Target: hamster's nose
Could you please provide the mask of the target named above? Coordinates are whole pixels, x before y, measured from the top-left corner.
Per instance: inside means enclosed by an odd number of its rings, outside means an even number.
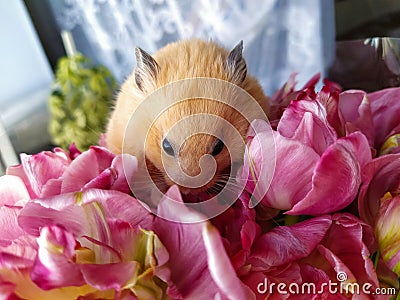
[[[184,157],[178,159],[179,165],[170,172],[166,168],[166,173],[172,181],[181,186],[184,186],[190,188],[198,188],[205,185],[214,177],[216,170],[216,163],[211,155],[206,154],[198,158],[194,157]]]
[[[200,166],[198,162],[194,162],[186,163],[182,162],[184,163],[180,163],[180,166],[183,173],[188,176],[193,177],[200,175],[201,171],[201,170]]]

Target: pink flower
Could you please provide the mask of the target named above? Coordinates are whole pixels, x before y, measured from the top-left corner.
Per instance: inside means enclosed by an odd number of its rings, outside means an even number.
[[[319,113],[316,104],[310,103],[310,111],[305,110],[309,103],[302,102],[306,104],[302,120],[297,118],[283,117],[281,122],[293,122],[285,127],[284,133],[278,132],[282,123],[278,124],[278,131],[271,134],[267,129],[258,133],[249,142],[244,164],[239,176],[243,180],[247,181],[246,188],[262,205],[283,210],[290,210],[286,213],[295,215],[304,214],[317,215],[337,211],[349,205],[356,197],[361,181],[361,169],[371,158],[368,142],[363,134],[356,132],[342,138],[337,138],[334,132]],[[285,111],[285,115],[292,115],[291,108]],[[292,105],[293,109],[297,110],[297,105]],[[302,105],[299,100],[295,104]]]
[[[342,122],[346,128],[347,133],[357,131],[361,131],[367,137],[370,144],[377,152],[380,155],[391,153],[396,153],[400,151],[400,121],[398,116],[400,115],[400,107],[399,103],[400,95],[400,88],[388,88],[377,92],[369,93],[359,90],[351,90],[342,92],[339,97],[340,107],[340,111],[342,118]]]
[[[309,93],[313,93],[315,86],[320,79],[320,75],[319,73],[315,75],[299,90],[295,90],[296,82],[295,80],[297,73],[292,73],[288,81],[281,88],[274,93],[270,100],[270,111],[268,117],[272,125],[275,129],[277,123],[281,117],[285,109],[290,103],[293,100],[297,98],[299,94]]]
[[[369,223],[374,228],[381,256],[389,269],[393,271],[398,275],[400,274],[399,265],[400,262],[399,257],[400,253],[399,246],[400,240],[398,234],[398,215],[400,204],[398,195],[400,183],[400,154],[389,154],[376,158],[366,165],[363,175],[363,184],[361,187],[358,202],[359,213],[362,219]],[[386,275],[391,273],[383,271]]]
[[[335,130],[328,121],[328,111],[322,102],[320,102],[317,95],[302,94],[294,101],[292,101],[285,111],[280,120],[277,129],[280,134],[288,138],[297,140],[313,148],[320,156],[330,144],[331,145],[338,137]]]
[[[11,167],[7,169],[7,174],[14,175],[20,177],[24,182],[29,194],[32,199],[49,195],[59,194],[61,181],[60,178],[67,167],[71,162],[69,155],[65,151],[56,148],[54,152],[46,151],[33,155],[29,155],[21,154],[21,165]]]
[[[2,274],[7,274],[7,279],[0,278],[0,285],[8,295],[32,299],[74,299],[78,297],[110,299],[160,299],[164,297],[175,299],[208,299],[218,297],[222,299],[242,299],[254,296],[248,287],[240,281],[223,246],[224,240],[216,228],[202,216],[184,205],[177,187],[172,187],[160,203],[158,209],[158,216],[154,216],[137,200],[127,193],[127,176],[131,178],[136,170],[136,161],[126,156],[114,156],[101,147],[93,147],[71,160],[67,152],[53,153],[44,152],[37,155],[24,157],[22,166],[14,168],[9,172],[22,176],[8,175],[0,178],[0,194],[5,206],[0,220],[5,225],[0,233],[0,252],[3,257]],[[240,208],[244,216],[235,228],[241,228],[247,218],[254,219],[254,211],[247,209],[247,213]],[[42,165],[49,168],[54,164],[54,172],[45,177],[39,171]],[[167,221],[172,218],[177,219],[181,222]],[[214,263],[223,259],[222,265]],[[222,271],[226,277],[219,277]],[[23,274],[19,280],[16,274]],[[235,244],[237,251],[241,247]],[[26,173],[24,167],[30,170]]]
[[[291,124],[294,125],[298,121],[293,124],[291,118],[293,117],[298,120],[302,118],[303,113],[300,105],[295,102],[298,100],[317,100],[320,106],[318,110],[320,114],[323,110],[325,125],[329,124],[330,129],[334,129],[338,137],[342,137],[356,131],[360,131],[366,136],[369,143],[380,155],[391,153],[396,153],[400,151],[400,122],[398,117],[400,114],[400,107],[398,99],[400,98],[400,88],[390,88],[370,93],[360,90],[349,90],[341,92],[341,88],[337,85],[326,80],[324,82],[324,86],[318,94],[314,92],[315,85],[319,79],[318,74],[311,79],[301,90],[295,90],[295,74],[293,74],[287,83],[279,90],[274,95],[271,99],[272,103],[270,117],[271,123],[274,129],[283,121],[285,121],[280,126],[282,135],[288,136],[284,131],[293,131],[294,126],[287,126],[285,118],[289,119]],[[293,111],[292,105],[300,107]],[[289,114],[284,112],[288,109],[292,110]],[[317,122],[317,127],[321,126],[321,122]],[[307,109],[308,113],[313,110]],[[318,115],[314,113],[314,117]]]
[[[399,144],[400,136],[400,88],[389,88],[368,94],[368,98],[371,104],[371,109],[374,127],[375,127],[375,148],[383,154],[388,153],[398,153],[400,150]],[[396,145],[390,145],[390,141]],[[387,143],[389,140],[389,146]]]
[[[271,124],[258,120],[254,121],[248,137],[243,166],[236,176],[246,187],[238,199],[219,199],[234,203],[223,212],[207,221],[206,216],[211,208],[204,206],[202,212],[194,210],[190,204],[184,202],[177,186],[170,188],[153,211],[133,196],[128,184],[139,177],[136,158],[129,155],[114,155],[103,147],[95,146],[82,153],[72,145],[69,151],[58,149],[21,157],[21,165],[7,169],[7,175],[0,177],[0,296],[6,299],[269,299],[387,299],[356,292],[356,288],[368,284],[372,293],[380,284],[397,287],[400,267],[398,224],[400,169],[400,154],[387,154],[399,151],[399,131],[397,88],[370,94],[353,90],[340,93],[340,87],[327,81],[321,91],[314,92],[319,75],[314,76],[301,90],[295,90],[294,74],[287,84],[272,97]],[[279,284],[296,288],[283,295],[276,290]],[[340,290],[332,294],[327,288],[328,283],[335,283]],[[295,290],[305,283],[311,290],[306,294]],[[358,212],[362,220],[347,211]],[[372,159],[376,152],[380,157]]]
[[[343,128],[345,128],[346,135],[356,131],[360,131],[366,136],[371,147],[374,147],[375,130],[373,122],[372,113],[370,104],[370,100],[366,92],[358,90],[348,90],[340,93],[339,98],[339,110],[341,118]]]
[[[381,255],[384,261],[389,268],[391,270],[399,276],[400,276],[400,234],[399,230],[400,214],[400,196],[391,197],[389,192],[379,208],[378,218],[376,220],[376,225],[375,230]]]
[[[7,258],[8,264],[3,258],[2,273],[6,272],[8,283],[16,285],[16,295],[29,299],[60,299],[58,295],[63,294],[71,299],[88,294],[105,299],[113,299],[131,294],[143,298],[155,297],[160,299],[165,292],[165,288],[159,285],[159,280],[169,282],[169,272],[166,264],[169,258],[169,254],[156,236],[151,230],[153,217],[137,200],[126,194],[116,191],[89,189],[83,192],[64,194],[28,202],[12,216],[14,231],[7,234],[8,242],[1,246],[1,255]],[[15,278],[17,273],[26,274],[20,279]],[[31,286],[29,290],[23,290],[21,286]]]
[[[400,184],[400,154],[392,154],[379,157],[366,164],[362,176],[362,181],[363,183],[360,189],[358,200],[359,213],[362,219],[374,227],[381,204],[381,199],[388,193],[397,194]]]
[[[0,221],[3,225],[0,232],[0,287],[8,297],[31,299],[74,299],[81,296],[108,299],[133,297],[161,299],[166,292],[166,285],[173,289],[168,266],[169,254],[152,230],[154,216],[132,196],[117,190],[127,191],[128,187],[125,175],[132,176],[136,169],[136,160],[128,157],[111,155],[108,151],[98,147],[94,147],[72,160],[65,151],[46,152],[22,158],[22,165],[11,169],[8,173],[12,173],[22,176],[6,175],[0,178]],[[42,169],[48,174],[41,174]]]
[[[212,226],[209,221],[204,221],[204,216],[185,206],[182,201],[181,196],[177,187],[173,185],[167,193],[165,197],[161,202],[158,209],[158,216],[155,220],[154,225],[154,232],[159,236],[161,241],[171,255],[169,261],[171,273],[171,280],[176,286],[175,290],[169,288],[168,293],[173,299],[242,299],[251,299],[252,294],[248,287],[239,280],[230,262],[222,241],[219,231]],[[176,221],[167,221],[172,218]],[[220,276],[222,272],[225,276]]]
[[[369,226],[349,214],[336,214],[332,216],[326,215],[310,219],[291,226],[285,226],[277,227],[258,238],[253,244],[251,254],[246,263],[249,267],[247,274],[242,274],[241,278],[253,291],[257,291],[257,299],[264,299],[269,296],[273,299],[308,299],[312,296],[345,299],[352,294],[340,294],[339,286],[342,285],[344,291],[354,283],[361,285],[367,283],[371,285],[371,289],[378,288],[379,284],[372,262],[369,258],[369,249],[374,249],[372,233]],[[314,286],[314,292],[302,296],[300,292],[296,295],[290,294],[289,285],[295,288],[305,283]],[[329,282],[335,283],[338,288],[338,293],[330,293],[328,289],[323,287]],[[279,283],[285,284],[287,295],[279,294],[276,288]],[[354,292],[354,300],[359,296]]]
[[[84,190],[90,188],[97,188],[118,190],[122,192],[129,193],[130,191],[128,183],[137,169],[137,161],[135,157],[124,155],[120,155],[116,156],[103,147],[92,146],[89,150],[79,155],[75,150],[72,161],[68,152],[57,148],[52,152],[46,151],[33,155],[21,155],[21,165],[9,168],[6,173],[20,177],[24,182],[32,199],[51,196],[74,191]]]

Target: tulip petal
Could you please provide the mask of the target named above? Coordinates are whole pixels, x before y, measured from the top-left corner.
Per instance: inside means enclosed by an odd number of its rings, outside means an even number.
[[[38,253],[38,258],[31,273],[32,280],[42,289],[47,290],[54,288],[68,286],[80,286],[85,284],[82,274],[78,266],[73,262],[74,250],[76,242],[72,234],[57,226],[51,226],[42,228],[40,236],[37,241],[39,246]]]
[[[38,197],[43,197],[43,189],[47,182],[52,179],[56,179],[60,178],[70,163],[70,159],[66,157],[65,153],[59,152],[53,153],[55,152],[46,151],[33,155],[28,155],[22,154],[21,159],[22,165],[28,179],[33,190]]]
[[[326,117],[329,124],[335,129],[336,133],[340,136],[344,136],[345,134],[343,116],[339,108],[339,103],[340,99],[339,94],[342,88],[336,84],[325,79],[324,81],[324,85],[321,90],[316,97],[319,102],[323,105],[326,111]]]
[[[109,167],[103,171],[89,182],[85,184],[84,188],[87,189],[91,188],[104,189],[108,189],[117,190],[129,194],[131,191],[128,183],[132,180],[133,176],[137,169],[137,158],[128,154],[123,154],[115,157],[112,162],[110,167]]]
[[[376,224],[376,234],[378,241],[380,250],[382,257],[389,268],[399,276],[400,272],[400,233],[398,229],[400,225],[400,220],[399,216],[400,212],[400,196],[389,199],[383,201],[380,208]]]
[[[8,245],[17,238],[26,234],[18,225],[17,218],[20,212],[21,208],[19,207],[10,207],[4,206],[0,208],[0,246]]]
[[[128,154],[122,154],[118,155],[113,159],[111,167],[116,172],[117,176],[115,181],[111,189],[116,190],[129,194],[131,191],[129,184],[132,180],[134,176],[137,171],[138,165],[137,158]]]
[[[114,218],[126,221],[133,227],[139,226],[147,230],[151,230],[154,218],[145,204],[127,194],[113,190],[90,189],[84,192],[81,199],[83,204],[91,203],[97,201],[101,206],[105,214],[109,218]]]
[[[286,138],[276,132],[272,135],[268,133],[261,132],[255,136],[250,145],[248,151],[248,159],[246,159],[242,168],[238,175],[241,180],[247,180],[246,189],[252,193],[252,197],[263,204],[267,206],[279,209],[290,209],[296,203],[305,197],[311,188],[311,178],[315,165],[319,159],[318,154],[311,148],[297,141]],[[269,153],[276,153],[276,166],[274,161],[269,159]],[[253,183],[256,182],[256,187]]]
[[[5,175],[0,177],[0,206],[7,205],[15,205],[17,201],[24,200],[30,200],[30,196],[28,191],[22,179],[16,176],[10,175]]]
[[[399,289],[400,286],[398,278],[398,275],[393,272],[386,264],[382,258],[380,257],[376,268],[376,272],[378,276],[379,280],[379,281],[397,289]]]
[[[107,190],[111,187],[115,180],[117,176],[116,172],[112,169],[111,168],[107,168],[94,178],[84,185],[84,189],[94,188],[99,189],[103,189]]]
[[[320,253],[325,257],[335,271],[336,273],[336,280],[343,283],[344,284],[352,283],[356,283],[357,281],[356,277],[354,275],[348,267],[330,250],[322,245],[318,245],[317,248]]]
[[[98,203],[107,218],[115,218],[123,220],[135,227],[139,226],[150,231],[152,227],[153,217],[147,209],[136,199],[124,193],[109,190],[90,189],[84,192],[62,194],[57,196],[36,200],[27,204],[21,212],[18,218],[19,225],[28,233],[37,236],[41,227],[58,224],[68,229],[76,235],[79,236],[84,234],[89,235],[90,229],[97,227],[89,224],[89,220],[93,219],[88,217],[93,215],[92,213],[88,215],[88,211],[85,211],[85,206],[92,203]],[[69,218],[64,218],[66,214]],[[98,209],[94,208],[95,212]]]
[[[275,92],[269,101],[271,104],[269,112],[268,117],[272,122],[270,123],[275,123],[276,120],[280,119],[285,109],[289,105],[292,100],[297,99],[298,95],[304,93],[312,93],[314,90],[316,85],[320,79],[321,74],[319,73],[315,74],[300,90],[295,91],[296,80],[295,80],[297,73],[292,73],[289,78],[289,79],[280,89]]]
[[[362,132],[366,136],[370,146],[373,147],[375,134],[370,104],[367,95],[364,91],[358,90],[348,90],[340,94],[339,99],[339,108],[346,124],[347,134],[354,132],[358,130]]]
[[[210,224],[207,224],[203,230],[203,237],[207,254],[209,270],[214,281],[229,299],[255,299],[255,295],[248,287],[243,284],[237,276],[227,255],[218,230]]]
[[[19,253],[15,253],[0,252],[0,267],[6,269],[21,269],[28,268],[32,267],[33,263],[31,259],[24,257],[19,256]]]
[[[371,154],[369,150],[369,146],[365,136],[358,132],[337,140],[334,144],[330,146],[322,156],[314,171],[312,181],[312,188],[305,198],[296,204],[287,214],[298,215],[302,214],[315,215],[337,211],[349,205],[356,197],[361,181],[360,170],[362,165],[371,160]]]
[[[295,78],[297,74],[296,73],[292,73],[287,82],[278,90],[273,94],[270,100],[271,105],[270,110],[268,116],[270,120],[277,120],[281,118],[283,112],[285,107],[287,107],[292,99],[295,99],[295,94],[294,90],[296,83]]]
[[[268,206],[284,210],[291,209],[297,203],[305,197],[311,188],[311,180],[314,168],[319,159],[318,154],[311,148],[297,141],[286,138],[276,133],[274,136],[275,140],[276,154],[276,165],[274,170],[267,170],[273,174],[273,178],[265,197],[262,203]],[[269,141],[260,137],[264,143],[260,146],[265,151],[269,151],[263,147]],[[257,198],[259,197],[256,189],[253,195]],[[260,175],[259,182],[265,180]],[[259,189],[261,193],[264,189]]]
[[[249,220],[247,220],[243,225],[241,231],[240,230],[241,238],[241,243],[244,250],[250,251],[251,248],[253,244],[257,237],[259,237],[261,233],[261,229],[259,225],[253,221]]]
[[[69,206],[62,210],[57,210],[45,207],[37,203],[30,202],[22,209],[18,217],[18,225],[27,233],[34,236],[39,236],[41,227],[53,225],[59,225],[69,229],[69,231],[73,232],[78,235],[82,235],[87,225],[83,227],[83,223],[86,223],[86,216],[83,208],[79,206]],[[64,217],[68,215],[68,218]]]
[[[376,286],[379,285],[372,261],[369,259],[370,253],[366,245],[369,241],[371,233],[371,228],[352,214],[347,213],[339,214],[332,215],[333,223],[324,241],[323,246],[333,253],[338,260],[346,266],[356,278],[358,283],[360,284],[368,282]],[[347,243],[338,243],[339,240],[345,240]],[[331,261],[327,258],[332,264],[333,260]],[[349,245],[353,245],[350,248]],[[350,274],[346,274],[350,277]]]
[[[372,161],[365,165],[362,175],[362,181],[363,183],[360,189],[358,200],[359,213],[362,219],[374,227],[380,204],[380,199],[388,192],[396,192],[400,183],[400,154],[390,154],[373,159]]]
[[[388,137],[380,149],[379,154],[380,155],[391,154],[400,153],[400,133],[397,133],[393,135]],[[400,128],[399,127],[398,132],[400,132]]]
[[[176,289],[168,289],[167,292],[170,297],[186,299],[212,299],[221,292],[211,276],[208,265],[202,233],[205,223],[200,221],[205,218],[183,204],[178,187],[173,185],[167,192],[167,195],[160,202],[157,214],[162,217],[157,217],[154,222],[154,231],[170,254],[179,253],[179,255],[170,255],[169,264],[171,266],[171,281],[176,285]],[[175,221],[167,221],[172,218]],[[198,219],[198,222],[193,222]]]
[[[372,114],[373,122],[376,134],[375,137],[375,146],[378,150],[386,139],[393,134],[400,133],[400,122],[399,118],[400,114],[400,88],[389,88],[367,94],[370,102]]]
[[[29,194],[29,198],[32,199],[37,198],[37,195],[32,188],[30,184],[30,181],[27,176],[22,165],[18,165],[14,166],[11,166],[7,168],[6,174],[18,177],[22,180]]]
[[[323,288],[322,284],[325,284],[324,285],[330,281],[330,279],[328,275],[322,270],[308,264],[302,264],[301,267],[301,274],[303,282],[304,283],[314,283],[316,288],[315,287],[315,291],[321,291],[321,287]],[[333,298],[334,300],[334,295],[329,295],[329,299]],[[324,292],[326,291],[326,295],[329,292],[328,289],[325,289]],[[315,293],[310,293],[313,294],[317,294]],[[343,298],[338,298],[341,299]]]
[[[126,284],[130,283],[134,284],[136,281],[140,266],[137,262],[133,261],[129,261],[127,262],[114,263],[102,264],[84,264],[79,266],[86,284],[87,283],[99,290],[104,290],[113,289],[118,291],[122,289]]]
[[[291,226],[282,226],[276,227],[259,238],[253,247],[253,249],[250,260],[254,266],[257,266],[263,270],[276,266],[280,266],[308,256],[324,237],[332,222],[330,216],[320,216],[304,221]]]
[[[110,166],[115,155],[104,148],[93,146],[88,150],[84,152],[73,160],[66,171],[64,173],[62,177],[63,180],[62,185],[62,193],[66,193],[71,192],[78,191],[82,188],[88,183],[95,178],[102,172]],[[89,169],[88,166],[92,166]]]
[[[277,285],[281,283],[286,284],[286,292],[290,284],[296,284],[300,286],[301,282],[301,275],[299,265],[296,263],[289,264],[270,269],[267,273],[257,271],[253,271],[246,276],[243,277],[243,282],[248,286],[256,293],[257,300],[271,299],[275,300],[290,299],[295,295],[288,294],[290,293],[285,294],[278,291]]]
[[[322,104],[314,100],[298,100],[292,102],[285,111],[278,125],[278,132],[283,136],[298,140],[304,144],[311,147],[320,155],[324,152],[326,148],[334,142],[337,138],[336,132],[327,121],[326,111]]]

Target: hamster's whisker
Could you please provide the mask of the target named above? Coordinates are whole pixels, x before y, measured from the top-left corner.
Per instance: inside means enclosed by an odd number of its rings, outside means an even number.
[[[225,181],[217,181],[214,185],[214,187],[216,187],[220,190],[225,189],[229,191],[235,192],[238,190],[235,188],[241,188],[240,186],[236,185],[231,185],[233,184],[227,185]]]

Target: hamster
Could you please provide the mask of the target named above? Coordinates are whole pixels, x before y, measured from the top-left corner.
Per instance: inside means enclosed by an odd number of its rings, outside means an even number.
[[[183,195],[215,194],[223,188],[231,173],[233,163],[240,163],[243,158],[246,136],[251,120],[267,115],[268,109],[268,99],[258,81],[247,73],[246,63],[242,55],[243,44],[241,40],[230,52],[214,42],[197,39],[188,39],[169,44],[152,55],[139,48],[134,49],[137,63],[132,73],[122,85],[117,97],[115,106],[108,123],[106,134],[106,147],[115,154],[126,153],[145,158],[139,162],[139,169],[147,168],[152,180],[161,191],[165,192],[171,185],[177,184]],[[145,125],[146,121],[138,121],[139,127],[133,132],[127,129],[128,123],[134,118],[151,119],[151,124]],[[178,102],[171,101],[162,112],[154,114],[154,110],[173,98],[186,100]],[[204,167],[201,160],[204,155],[215,160],[211,167]],[[244,94],[255,99],[258,109],[246,104],[252,100],[244,100]],[[135,138],[140,131],[146,131],[146,139],[144,143]],[[170,87],[157,96],[157,100],[152,100],[148,97],[166,87]],[[236,141],[233,133],[226,129],[230,123],[236,132]],[[213,174],[205,174],[201,182],[198,175],[211,170]],[[143,109],[138,114],[138,107],[147,103],[147,109]],[[244,102],[239,109],[235,107],[240,101]],[[202,91],[210,95],[206,97],[201,96]],[[224,98],[225,103],[213,98]],[[195,81],[184,81],[193,77]],[[193,117],[185,122],[186,118]]]

